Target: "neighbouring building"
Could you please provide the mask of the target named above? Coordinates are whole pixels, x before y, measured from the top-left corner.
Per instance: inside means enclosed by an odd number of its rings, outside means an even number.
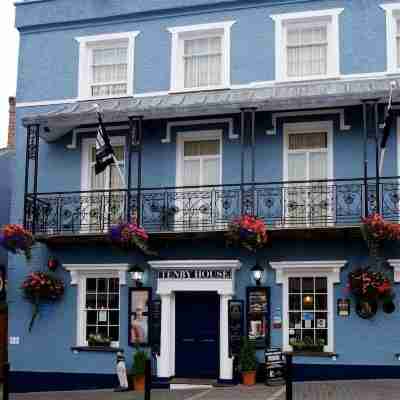
[[[38,241],[29,264],[22,256],[9,256],[9,348],[13,391],[54,390],[109,387],[115,384],[115,350],[123,348],[130,368],[135,344],[152,345],[154,383],[168,385],[175,378],[209,377],[225,383],[234,381],[236,344],[243,315],[243,334],[256,343],[262,380],[264,351],[270,345],[292,353],[294,343],[303,343],[320,351],[295,352],[295,376],[297,380],[316,379],[396,378],[400,376],[399,300],[400,250],[392,243],[385,244],[382,254],[386,263],[384,268],[394,285],[396,311],[388,315],[380,309],[372,319],[363,319],[347,289],[349,272],[372,261],[359,229],[363,217],[377,211],[393,222],[399,222],[400,126],[396,116],[388,142],[382,176],[376,177],[376,135],[380,135],[391,86],[394,111],[400,90],[400,3],[381,0],[317,0],[313,1],[243,0],[98,1],[34,0],[16,3],[16,25],[20,33],[16,136],[17,167],[12,222],[22,223],[36,235]],[[33,306],[23,298],[20,287],[29,270],[47,270],[49,259],[60,264],[55,273],[67,287],[62,301],[42,306],[32,330],[27,332]],[[248,213],[263,219],[268,226],[270,240],[266,247],[256,252],[225,245],[224,232],[233,218]],[[111,246],[106,235],[110,226],[135,215],[150,235],[150,243],[158,255],[146,256],[136,249],[125,253]],[[116,165],[97,176],[94,171],[99,109],[126,183],[119,177]],[[99,333],[111,339],[111,346],[89,346],[89,334]],[[141,288],[137,288],[128,270],[138,264],[144,271]],[[256,264],[265,271],[258,287],[251,271]]]

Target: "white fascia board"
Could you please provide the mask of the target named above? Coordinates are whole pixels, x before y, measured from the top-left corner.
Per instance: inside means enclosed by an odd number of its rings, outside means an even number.
[[[151,267],[156,270],[161,269],[188,269],[211,268],[216,268],[214,269],[222,268],[226,268],[238,270],[241,266],[241,262],[238,260],[168,260],[164,261],[150,261],[148,262]]]

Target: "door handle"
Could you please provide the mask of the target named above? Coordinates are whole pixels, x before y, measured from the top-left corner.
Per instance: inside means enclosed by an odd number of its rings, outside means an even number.
[[[189,343],[194,343],[195,341],[195,339],[193,338],[184,338],[183,337],[182,342]]]
[[[200,339],[200,343],[214,343],[215,341],[215,339]]]

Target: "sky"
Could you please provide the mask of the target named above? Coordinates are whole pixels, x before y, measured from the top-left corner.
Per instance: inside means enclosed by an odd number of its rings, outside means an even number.
[[[1,61],[0,88],[0,148],[6,145],[8,125],[8,96],[15,96],[16,90],[17,65],[18,43],[18,33],[14,26],[14,19],[15,15],[14,8],[14,0],[0,0],[0,37],[6,40],[1,41],[2,52],[3,56]]]

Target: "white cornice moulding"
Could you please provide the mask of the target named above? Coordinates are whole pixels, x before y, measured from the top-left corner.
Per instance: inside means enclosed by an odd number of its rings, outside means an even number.
[[[266,135],[276,135],[277,123],[277,118],[291,117],[314,116],[337,114],[339,114],[340,119],[340,130],[347,131],[351,130],[351,125],[346,124],[345,121],[344,109],[330,109],[325,110],[319,110],[297,111],[293,111],[274,113],[272,115],[272,129],[266,131]]]
[[[129,268],[129,264],[63,264],[63,268],[70,272],[71,278],[71,285],[77,285],[79,281],[79,275],[99,275],[103,273],[107,275],[108,274],[114,274],[118,276],[120,285],[126,285],[126,273]]]
[[[208,30],[219,29],[227,29],[231,28],[236,21],[225,21],[221,22],[211,23],[192,25],[184,26],[179,26],[167,28],[167,31],[174,34],[176,33],[180,33],[196,31]]]
[[[341,14],[344,10],[344,8],[333,8],[335,9],[317,10],[299,12],[276,14],[269,15],[275,21],[281,21],[295,19],[300,19],[317,18],[324,17],[337,16]]]
[[[134,39],[140,34],[140,31],[133,31],[129,32],[124,32],[107,34],[93,35],[80,37],[76,37],[75,40],[80,43],[87,43],[105,41],[119,40]]]
[[[193,125],[204,125],[208,124],[227,123],[228,125],[228,134],[230,140],[235,140],[239,138],[239,135],[234,133],[234,129],[233,118],[219,118],[221,119],[193,120],[185,121],[169,122],[167,123],[166,134],[165,138],[161,139],[162,144],[171,143],[171,138],[172,128],[177,127],[181,127]]]
[[[399,283],[400,283],[400,259],[389,259],[388,261],[391,266],[393,267],[394,273],[394,282]]]
[[[239,270],[241,266],[241,262],[238,260],[167,260],[165,261],[150,261],[148,262],[151,268],[158,270],[165,269],[198,269],[202,268],[215,269],[226,268],[228,269]]]
[[[346,265],[348,261],[342,260],[334,261],[292,261],[274,262],[270,262],[271,267],[276,270],[276,283],[281,284],[283,283],[283,275],[293,273],[317,273],[319,272],[332,274],[333,279],[333,283],[340,283],[340,269]]]

